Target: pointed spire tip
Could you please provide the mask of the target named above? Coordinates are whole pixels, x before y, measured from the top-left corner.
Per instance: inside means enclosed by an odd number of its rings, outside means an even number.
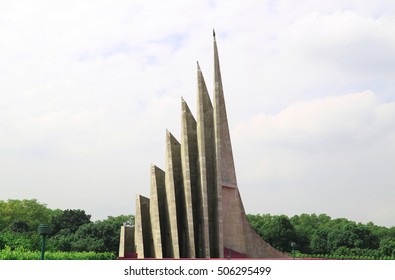
[[[217,36],[216,35],[215,33],[215,29],[213,27],[213,37]]]

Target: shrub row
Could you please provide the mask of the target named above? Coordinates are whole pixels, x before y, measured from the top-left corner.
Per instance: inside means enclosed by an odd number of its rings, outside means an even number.
[[[115,253],[106,252],[102,253],[90,252],[62,252],[58,251],[54,252],[49,251],[45,253],[45,259],[48,260],[112,260],[116,259]],[[32,251],[19,247],[13,250],[7,246],[2,250],[0,252],[0,260],[39,260],[42,252],[36,251]]]
[[[295,257],[301,259],[325,259],[346,260],[395,260],[395,256],[382,256],[378,257],[370,256],[361,256],[347,255],[327,254],[309,254],[297,253],[296,252]]]

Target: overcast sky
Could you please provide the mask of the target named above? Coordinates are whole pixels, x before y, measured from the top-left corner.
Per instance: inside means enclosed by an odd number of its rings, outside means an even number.
[[[35,198],[52,208],[69,209],[84,209],[94,220],[122,214],[135,214],[135,194],[149,195],[151,162],[165,169],[165,131],[167,127],[180,140],[181,110],[181,95],[186,99],[196,117],[196,60],[200,63],[208,88],[212,93],[213,69],[212,29],[216,29],[227,109],[239,188],[247,213],[263,213],[292,215],[306,213],[325,213],[334,218],[342,217],[364,223],[371,221],[379,225],[395,227],[395,1],[346,0],[210,1],[14,1],[0,0],[0,200]]]

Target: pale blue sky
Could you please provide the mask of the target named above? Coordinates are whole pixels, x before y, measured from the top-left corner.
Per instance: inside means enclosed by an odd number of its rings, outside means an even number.
[[[196,106],[196,61],[200,62],[210,93],[213,73],[212,28],[216,29],[223,80],[239,187],[247,212],[279,214],[325,213],[331,216],[388,226],[395,226],[395,51],[395,1],[344,0],[324,1],[226,1],[29,1],[0,1],[0,200],[35,198],[53,208],[81,208],[98,220],[109,215],[134,214],[136,193],[149,196],[149,171],[151,162],[164,169],[166,127],[180,139],[180,100],[182,95],[193,111]]]

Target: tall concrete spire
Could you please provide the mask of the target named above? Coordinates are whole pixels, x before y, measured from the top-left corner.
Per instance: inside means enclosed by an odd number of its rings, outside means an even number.
[[[184,189],[186,213],[186,218],[187,222],[185,226],[186,232],[186,243],[188,247],[186,251],[186,256],[192,258],[196,258],[196,249],[201,247],[200,241],[202,240],[200,227],[202,214],[202,210],[199,206],[201,203],[201,198],[200,189],[198,183],[198,168],[197,164],[198,160],[197,141],[196,121],[193,116],[185,100],[182,98],[181,102],[182,108],[182,122],[181,145],[181,157],[182,169],[184,184]]]
[[[183,233],[180,223],[184,223],[184,217],[183,213],[185,210],[185,205],[184,196],[182,195],[183,189],[181,162],[181,149],[180,144],[172,134],[168,131],[166,131],[166,163],[165,182],[167,202],[167,209],[170,226],[171,250],[171,256],[174,258],[180,258],[180,245],[183,245]]]
[[[153,247],[153,257],[158,258],[163,258],[163,251],[167,249],[162,247],[162,244],[169,244],[169,242],[166,242],[166,220],[165,216],[166,208],[165,203],[166,199],[165,188],[165,172],[159,168],[152,164],[151,169],[151,182],[150,201],[149,208],[150,212],[151,224]]]
[[[214,110],[215,128],[217,147],[218,168],[219,175],[221,176],[222,185],[237,188],[237,183],[234,162],[232,149],[227,116],[224,96],[222,82],[216,37],[215,39],[215,32],[213,37],[214,49]]]
[[[197,79],[198,85],[197,108],[197,139],[198,149],[199,181],[202,203],[202,249],[202,255],[206,257],[212,255],[213,248],[211,247],[216,245],[212,240],[214,228],[210,225],[213,224],[216,216],[213,212],[216,208],[211,206],[215,203],[213,193],[213,189],[215,185],[214,180],[215,180],[214,169],[215,149],[212,140],[214,136],[213,125],[213,109],[202,72],[198,63],[197,66]]]

